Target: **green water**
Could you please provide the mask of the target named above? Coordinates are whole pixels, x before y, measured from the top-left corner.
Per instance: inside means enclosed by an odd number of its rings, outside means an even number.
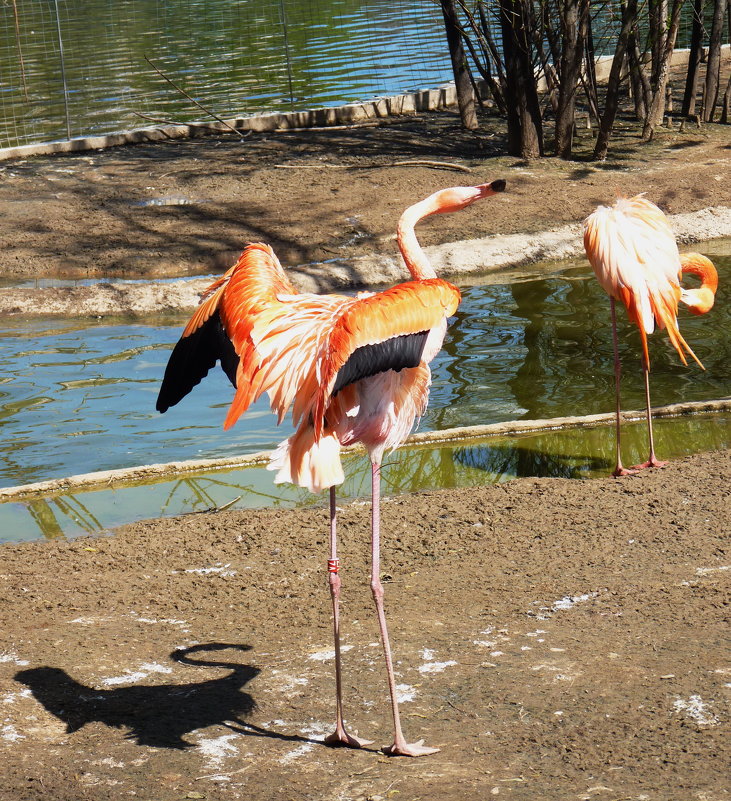
[[[83,2],[18,2],[0,2],[0,147],[67,138],[67,126],[72,137],[145,127],[156,121],[187,121],[211,118],[154,70],[148,58],[181,89],[213,113],[229,118],[264,112],[327,106],[440,85],[452,78],[439,7],[428,0],[318,0],[260,0],[256,3],[197,0],[90,0]]]
[[[186,399],[161,416],[153,408],[167,359],[184,323],[182,318],[131,324],[75,320],[5,320],[0,327],[0,486],[11,486],[95,471],[155,463],[225,457],[271,449],[292,431],[287,421],[279,428],[264,398],[254,405],[231,432],[221,428],[233,391],[222,371],[214,370]],[[429,407],[419,426],[424,431],[526,419],[541,419],[609,412],[615,407],[609,302],[585,263],[573,266],[555,265],[555,274],[507,284],[474,285],[463,289],[463,301],[449,329],[443,349],[432,364],[433,379]],[[26,504],[0,504],[0,541],[96,532],[131,519],[216,507],[243,493],[242,503],[253,506],[319,502],[301,490],[274,488],[270,472],[249,470],[115,491],[74,494]],[[611,471],[613,456],[612,427],[491,441],[483,446],[397,452],[385,474],[387,492],[500,480],[517,475],[588,476]],[[663,331],[650,336],[652,402],[655,406],[731,396],[731,242],[713,242],[702,248],[719,266],[720,286],[714,310],[699,318],[681,311],[680,328],[707,369],[682,365]],[[722,415],[688,420],[658,421],[657,450],[661,459],[728,445],[728,419]],[[620,311],[620,349],[623,362],[622,399],[624,409],[644,409],[644,389],[639,362],[639,335]],[[645,460],[643,426],[629,428],[623,459],[626,465]],[[354,467],[344,490],[345,497],[358,497],[366,486],[362,467]]]
[[[239,499],[230,508],[290,507],[327,504],[327,492],[316,496],[292,485],[273,485],[273,474],[260,466],[190,475],[134,486],[72,493],[0,505],[0,542],[97,534],[134,520],[205,512]],[[387,457],[382,474],[383,493],[387,496],[429,489],[480,486],[528,476],[584,479],[608,475],[614,467],[614,430],[611,425],[588,429],[580,428],[509,437],[498,437],[451,446],[404,448]],[[696,452],[731,448],[731,414],[715,414],[657,420],[655,424],[656,449],[660,457],[675,459]],[[337,494],[342,501],[370,496],[369,466],[366,457],[350,457],[345,460],[346,481]],[[623,426],[623,456],[627,464],[639,463],[647,457],[647,441],[644,423]]]
[[[222,371],[216,369],[179,404],[162,416],[153,409],[167,358],[185,322],[182,318],[117,324],[106,321],[7,318],[0,325],[0,486],[12,486],[88,472],[175,461],[225,457],[271,449],[292,432],[288,420],[279,428],[265,398],[256,403],[230,432],[221,427],[233,391]],[[433,378],[428,409],[419,426],[422,431],[500,422],[608,412],[614,409],[614,381],[608,300],[587,265],[567,268],[552,276],[508,284],[488,284],[465,287],[461,306],[448,331],[444,347],[432,363]],[[720,398],[731,394],[731,256],[715,256],[721,279],[716,307],[703,318],[682,312],[680,322],[684,334],[706,366],[705,373],[694,364],[684,367],[662,331],[650,337],[653,405]],[[623,367],[622,398],[626,409],[644,408],[644,391],[639,362],[639,335],[624,315],[619,321]]]

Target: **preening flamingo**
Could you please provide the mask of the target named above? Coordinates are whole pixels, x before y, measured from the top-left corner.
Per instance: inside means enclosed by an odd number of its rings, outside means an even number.
[[[704,314],[712,308],[718,281],[716,269],[710,260],[698,253],[679,254],[675,238],[667,218],[658,207],[641,194],[631,198],[619,198],[612,207],[600,206],[584,221],[584,244],[587,256],[601,285],[610,296],[616,388],[616,442],[617,460],[613,475],[620,476],[648,467],[660,467],[667,463],[657,460],[654,448],[649,386],[649,357],[647,337],[656,328],[665,329],[683,364],[687,365],[686,352],[704,370],[703,366],[679,331],[677,317],[679,301],[687,305],[693,313]],[[627,309],[629,319],[638,326],[642,344],[642,363],[645,386],[650,453],[647,461],[629,470],[622,466],[620,451],[620,363],[618,351],[615,300],[621,300]],[[701,287],[694,289],[683,289],[680,284],[683,273],[692,273],[701,279]]]
[[[505,181],[499,180],[473,187],[455,187],[439,191],[405,210],[397,227],[397,242],[412,280],[378,293],[362,292],[357,297],[297,293],[270,247],[262,244],[249,244],[233,268],[210,286],[170,356],[156,406],[162,413],[182,399],[218,361],[237,390],[223,426],[229,429],[254,401],[266,391],[281,423],[291,406],[295,433],[275,450],[269,467],[278,471],[275,482],[290,482],[316,492],[329,487],[330,513],[329,585],[333,612],[336,685],[336,726],[325,742],[357,748],[371,743],[347,732],[343,721],[339,605],[341,583],[337,551],[335,489],[344,479],[340,456],[340,447],[361,441],[369,453],[372,477],[371,584],[383,646],[394,725],[394,743],[383,749],[388,754],[416,756],[433,753],[439,749],[407,742],[402,732],[380,578],[380,466],[384,452],[402,445],[415,422],[426,410],[431,377],[429,363],[441,348],[448,320],[461,301],[458,288],[437,276],[415,236],[414,225],[429,215],[456,211],[504,190]]]

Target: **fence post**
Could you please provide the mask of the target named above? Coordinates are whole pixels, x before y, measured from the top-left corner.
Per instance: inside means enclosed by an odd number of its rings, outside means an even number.
[[[281,17],[283,26],[285,48],[285,52],[287,69],[290,100],[290,106],[291,110],[294,110],[294,101],[293,92],[292,75],[288,37],[288,30],[287,19],[284,0],[280,0]]]
[[[67,137],[70,141],[71,137],[71,132],[69,111],[68,98],[68,91],[66,78],[64,54],[62,38],[58,0],[54,0],[54,4],[56,17],[58,42],[59,48],[61,73],[63,83],[64,101]]]

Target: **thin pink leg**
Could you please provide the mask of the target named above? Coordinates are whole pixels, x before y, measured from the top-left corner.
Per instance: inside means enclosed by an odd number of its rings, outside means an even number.
[[[615,301],[613,297],[610,297],[610,302],[612,326],[612,335],[614,358],[615,384],[616,400],[616,421],[615,425],[616,435],[616,466],[611,475],[617,477],[633,474],[636,470],[623,468],[621,460],[621,445],[620,422],[621,418],[620,397],[620,387],[621,365],[619,357]]]
[[[648,431],[650,452],[648,460],[642,464],[633,466],[632,470],[638,470],[650,467],[663,467],[669,463],[665,461],[658,460],[655,454],[652,423],[651,406],[649,384],[649,370],[647,366],[643,364],[643,370],[645,386]]]
[[[337,554],[336,525],[337,521],[336,510],[335,487],[330,487],[330,558],[328,562],[328,575],[333,611],[333,619],[336,683],[336,730],[324,739],[326,743],[332,745],[340,745],[359,748],[372,743],[372,741],[365,740],[349,734],[345,729],[343,717],[342,702],[341,661],[339,607],[341,581],[339,574],[339,560]]]
[[[385,658],[392,709],[394,728],[394,743],[382,749],[384,753],[391,755],[420,756],[438,752],[438,748],[423,746],[423,739],[415,743],[407,743],[402,733],[390,645],[383,602],[384,592],[380,577],[380,464],[372,461],[372,556],[371,587],[376,607]]]

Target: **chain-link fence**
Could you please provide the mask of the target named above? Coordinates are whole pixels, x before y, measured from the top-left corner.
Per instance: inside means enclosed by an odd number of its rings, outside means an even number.
[[[331,105],[438,85],[451,77],[439,6],[429,0],[73,0],[0,0],[0,147],[147,127],[151,120],[185,122],[207,117],[183,92],[215,114],[226,117]]]
[[[438,86],[452,78],[439,3],[434,0],[0,0],[0,148],[146,127],[152,123],[189,122],[208,118],[197,102],[215,115],[230,118],[270,111],[286,111],[328,106]],[[612,52],[621,16],[619,0],[597,0],[592,6],[596,55]],[[692,4],[686,1],[677,47],[689,46]],[[706,3],[708,20],[713,4]]]

